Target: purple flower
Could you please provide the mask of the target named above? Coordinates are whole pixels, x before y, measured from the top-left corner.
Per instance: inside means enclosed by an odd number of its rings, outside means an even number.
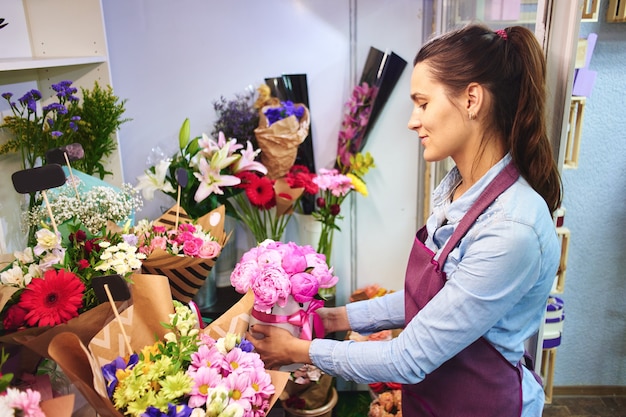
[[[143,414],[140,415],[143,417],[187,417],[191,415],[193,409],[184,404],[178,405],[168,404],[168,412],[163,412],[153,406],[149,406]]]
[[[7,100],[11,100],[10,99],[13,95],[13,93],[7,92],[6,92],[2,94],[2,97]]]
[[[138,354],[131,354],[127,364],[122,357],[118,357],[112,362],[102,367],[103,376],[107,385],[107,394],[111,397],[117,385],[118,381],[116,375],[116,371],[119,369],[133,368],[138,362],[139,358]]]
[[[238,346],[242,351],[247,352],[252,352],[254,349],[254,347],[252,343],[246,339],[242,339]]]
[[[269,126],[276,122],[291,116],[295,116],[299,120],[304,114],[304,106],[296,106],[292,101],[287,101],[285,102],[281,102],[281,105],[277,107],[270,107],[265,110],[264,113],[268,121],[268,126]]]
[[[67,114],[67,109],[63,104],[59,103],[50,103],[52,104],[43,107],[42,109],[44,113],[52,112],[56,112],[60,114]],[[49,123],[50,119],[48,119]]]
[[[52,137],[59,137],[63,135],[63,133],[59,131],[51,131],[51,133],[50,133]]]

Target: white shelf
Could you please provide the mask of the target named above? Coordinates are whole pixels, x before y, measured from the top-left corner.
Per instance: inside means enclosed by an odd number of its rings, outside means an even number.
[[[66,57],[44,58],[28,58],[0,59],[0,71],[14,71],[34,69],[52,68],[56,67],[71,66],[89,64],[93,64],[107,62],[107,56],[84,56],[82,57]]]

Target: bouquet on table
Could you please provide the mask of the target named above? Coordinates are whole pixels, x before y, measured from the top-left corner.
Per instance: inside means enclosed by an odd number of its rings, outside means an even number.
[[[328,267],[325,257],[309,246],[300,246],[292,242],[285,243],[266,240],[244,254],[231,275],[231,283],[237,292],[244,294],[250,291],[254,299],[250,323],[261,322],[288,329],[294,336],[310,341],[314,333],[322,337],[324,332],[321,320],[315,311],[325,305],[319,294],[320,289],[334,287],[339,279],[333,273],[333,269]]]
[[[176,205],[156,221],[140,220],[134,229],[137,240],[138,250],[147,257],[142,263],[143,271],[150,274],[165,275],[169,281],[173,297],[177,300],[184,302],[189,302],[203,285],[230,236],[224,231],[225,207],[222,205],[194,222],[185,215]]]
[[[137,247],[132,244],[133,235],[103,231],[100,235],[93,235],[79,223],[65,223],[62,228],[63,234],[44,228],[36,232],[37,244],[33,247],[28,247],[23,251],[14,253],[14,258],[0,274],[0,304],[1,332],[0,342],[4,345],[23,345],[36,354],[21,352],[27,357],[24,371],[29,371],[41,357],[49,357],[47,348],[51,339],[60,331],[73,331],[83,340],[88,340],[101,329],[102,323],[112,318],[110,307],[106,304],[99,304],[92,282],[95,277],[117,274],[125,278],[128,285],[132,283],[131,275],[140,269],[142,259],[146,256],[136,251]]]
[[[14,253],[13,258],[0,273],[0,309],[2,317],[2,331],[13,331],[29,327],[47,327],[65,323],[76,316],[93,308],[98,304],[92,286],[92,277],[112,273],[126,277],[141,267],[141,260],[146,256],[137,252],[137,247],[128,230],[128,224],[135,209],[141,207],[142,202],[128,184],[119,189],[100,185],[85,189],[81,180],[72,174],[73,187],[65,184],[49,194],[45,211],[39,204],[26,213],[29,226],[40,225],[34,236],[34,244]],[[117,222],[126,222],[124,228],[117,227],[118,233],[110,229]]]
[[[281,391],[288,377],[285,373],[264,370],[258,355],[250,351],[250,344],[238,335],[245,333],[250,305],[243,299],[222,316],[203,329],[199,327],[198,317],[190,308],[172,299],[165,276],[135,275],[132,291],[132,304],[119,313],[119,319],[107,324],[85,345],[72,333],[59,333],[51,343],[50,355],[100,416],[166,416],[227,415],[264,416],[276,400],[276,393]]]
[[[193,412],[199,415],[265,416],[268,410],[270,397],[276,392],[269,374],[265,371],[263,363],[250,342],[232,333],[216,340],[204,333],[199,332],[197,319],[190,308],[175,302],[175,312],[165,326],[169,330],[164,339],[146,347],[141,352],[132,354],[128,360],[120,357],[102,367],[108,394],[116,408],[129,416],[159,416],[164,415],[189,416]]]

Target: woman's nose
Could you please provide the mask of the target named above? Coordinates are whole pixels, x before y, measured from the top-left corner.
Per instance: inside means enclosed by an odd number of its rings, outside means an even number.
[[[416,130],[421,124],[420,118],[419,118],[416,110],[413,110],[410,116],[408,123],[408,129],[412,130]]]

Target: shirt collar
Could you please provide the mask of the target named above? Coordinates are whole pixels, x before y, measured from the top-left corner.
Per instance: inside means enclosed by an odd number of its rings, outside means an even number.
[[[461,181],[461,177],[457,167],[455,165],[444,177],[433,193],[433,213],[441,220],[446,219],[451,223],[459,221],[465,214],[488,185],[508,164],[511,160],[510,154],[506,154],[503,158],[492,167],[474,184],[459,198],[451,203],[452,194]]]

